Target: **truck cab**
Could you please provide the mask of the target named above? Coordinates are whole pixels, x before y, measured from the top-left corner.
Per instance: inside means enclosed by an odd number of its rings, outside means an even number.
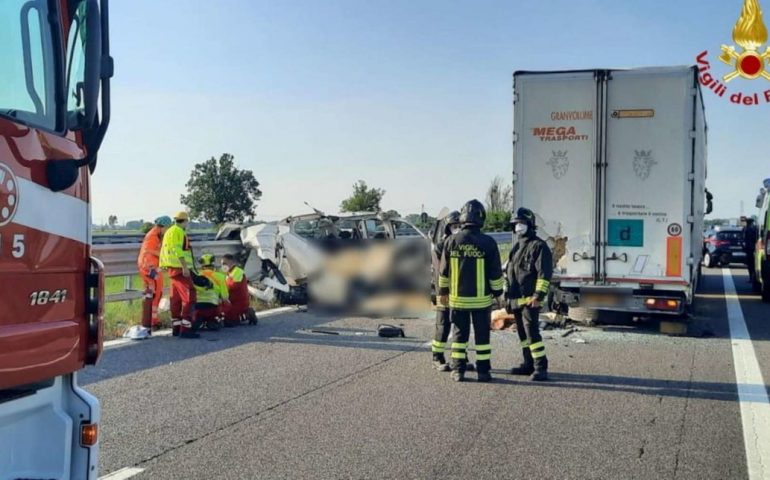
[[[0,479],[97,479],[99,402],[77,384],[77,371],[98,361],[102,348],[103,267],[91,257],[90,180],[96,166],[97,154],[109,122],[109,79],[112,75],[112,60],[109,55],[107,0],[3,0],[0,4],[0,134],[0,310]]]

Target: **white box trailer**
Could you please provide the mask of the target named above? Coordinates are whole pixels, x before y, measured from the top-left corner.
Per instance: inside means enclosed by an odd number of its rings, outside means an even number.
[[[699,276],[702,246],[706,168],[706,122],[696,67],[665,67],[622,70],[598,70],[555,72],[515,72],[514,77],[514,156],[513,183],[515,205],[530,208],[537,214],[539,235],[548,241],[554,251],[553,303],[557,308],[578,307],[640,313],[683,314],[692,301]]]

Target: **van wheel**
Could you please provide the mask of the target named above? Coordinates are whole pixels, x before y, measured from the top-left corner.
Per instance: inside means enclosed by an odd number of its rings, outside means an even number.
[[[712,268],[714,265],[714,260],[710,253],[706,252],[708,253],[704,254],[703,261],[703,265],[707,267],[708,268]]]

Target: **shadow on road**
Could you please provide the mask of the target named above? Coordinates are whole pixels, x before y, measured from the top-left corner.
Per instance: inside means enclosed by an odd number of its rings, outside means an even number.
[[[340,318],[324,314],[301,312],[293,312],[261,319],[258,326],[244,326],[216,331],[201,331],[201,338],[186,340],[164,336],[106,349],[98,365],[85,368],[79,374],[79,384],[86,385],[184,360],[254,343],[283,343],[394,351],[409,351],[420,347],[425,341],[412,338],[381,338],[376,335],[376,326],[383,322],[376,319],[368,319],[367,325],[359,329],[326,325]]]
[[[616,376],[549,372],[549,381],[536,384],[537,387],[566,389],[580,389],[613,392],[622,392],[661,397],[669,397],[690,398],[723,401],[739,401],[736,384],[730,383],[698,382]],[[536,385],[527,379],[515,379],[503,370],[493,369],[495,375],[495,383],[525,387]],[[750,393],[746,400],[754,400],[764,403],[765,393],[768,389],[768,385],[748,385],[747,389]]]

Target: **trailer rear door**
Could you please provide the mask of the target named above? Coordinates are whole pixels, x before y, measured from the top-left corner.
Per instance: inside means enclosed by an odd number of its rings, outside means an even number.
[[[553,248],[558,260],[556,276],[564,281],[593,280],[597,271],[596,258],[596,225],[598,221],[595,196],[596,184],[596,137],[597,93],[598,85],[594,71],[540,74],[534,73],[518,73],[514,75],[515,104],[514,113],[514,200],[516,207],[528,207],[538,214],[539,235],[544,238],[559,239],[567,244]]]
[[[692,189],[690,174],[692,169],[693,89],[693,74],[691,70],[680,69],[664,70],[655,69],[648,71],[613,71],[607,83],[606,136],[605,168],[601,180],[604,192],[601,266],[602,278],[608,282],[689,282],[690,274],[686,259],[690,256],[690,225],[687,218],[691,215]]]

